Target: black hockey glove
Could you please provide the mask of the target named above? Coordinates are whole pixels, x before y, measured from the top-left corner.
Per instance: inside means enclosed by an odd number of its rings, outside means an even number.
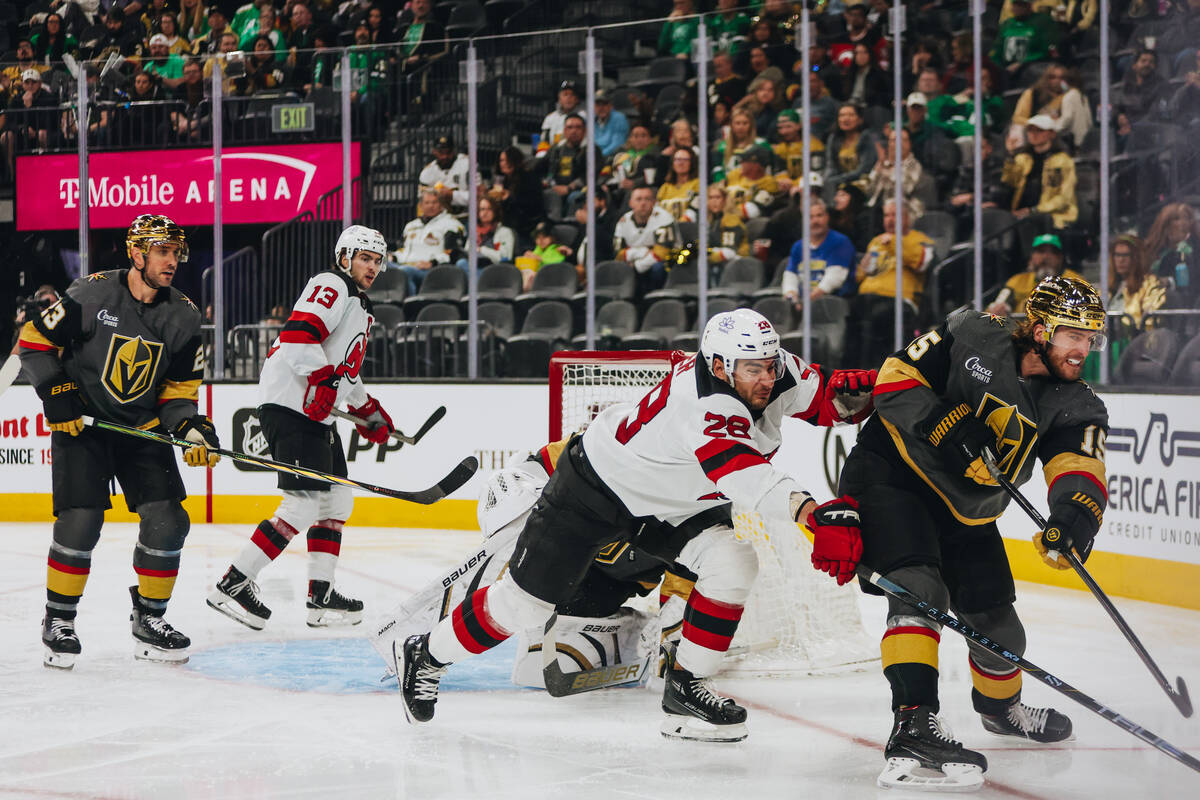
[[[940,450],[952,469],[980,485],[999,486],[984,464],[983,454],[987,451],[995,460],[996,435],[988,426],[973,414],[969,404],[963,403],[945,412],[939,412],[928,419],[926,427],[928,441]]]
[[[86,408],[81,394],[75,382],[62,372],[38,384],[35,391],[43,403],[45,419],[50,430],[67,433],[72,436],[78,436],[84,426],[82,416]]]
[[[187,465],[197,467],[206,466],[210,468],[215,466],[220,460],[219,454],[210,451],[210,448],[218,448],[220,445],[215,427],[209,418],[203,415],[196,415],[180,421],[173,432],[177,436],[195,444],[183,452],[183,459]]]
[[[1062,570],[1072,568],[1061,553],[1073,549],[1080,562],[1085,563],[1092,549],[1097,528],[1094,516],[1084,509],[1073,505],[1064,505],[1052,513],[1046,524],[1046,529],[1035,534],[1033,540],[1035,547],[1045,563],[1053,568]],[[1059,553],[1056,558],[1052,558],[1049,554],[1050,550]]]

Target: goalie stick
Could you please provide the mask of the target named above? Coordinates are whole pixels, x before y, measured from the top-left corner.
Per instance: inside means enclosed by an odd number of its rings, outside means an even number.
[[[442,406],[433,412],[423,425],[419,428],[416,434],[410,437],[397,430],[392,430],[390,437],[404,444],[415,445],[427,434],[432,427],[446,415],[446,408]],[[366,420],[344,411],[335,408],[331,410],[331,415],[365,427],[370,427]]]
[[[1193,708],[1186,684],[1181,676],[1176,677],[1177,691],[1173,690],[1168,680],[1109,598],[1073,552],[1061,552],[1057,553],[1064,557],[1105,610],[1161,687],[1185,718],[1192,716]],[[985,464],[993,477],[1026,513],[1039,529],[1045,531],[1047,522],[1032,504],[1008,479],[999,469],[989,452],[984,457]]]
[[[1007,649],[1000,643],[976,631],[952,615],[934,607],[904,587],[860,564],[857,570],[858,576],[890,595],[910,605],[917,611],[940,625],[953,629],[970,641],[989,650],[996,655],[1007,660],[1023,671],[1162,752],[1184,764],[1195,771],[1200,772],[1200,761],[1113,710],[1101,704],[1074,687]]]
[[[437,502],[465,484],[478,469],[478,462],[474,456],[467,457],[439,482],[429,489],[413,492],[392,489],[312,469],[216,447],[208,447],[210,451],[233,460],[249,463],[330,483],[340,484],[405,501],[427,505]],[[86,425],[160,442],[185,449],[193,447],[196,443],[165,434],[142,430],[84,415],[83,420]]]

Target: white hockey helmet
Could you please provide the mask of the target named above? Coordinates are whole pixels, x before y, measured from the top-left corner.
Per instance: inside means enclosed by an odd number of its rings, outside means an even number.
[[[387,242],[379,231],[360,225],[350,225],[340,235],[335,246],[335,266],[345,272],[349,273],[349,263],[359,251],[366,251],[379,254],[383,259],[380,270],[386,269]],[[347,261],[345,266],[342,266],[342,255],[346,255]]]
[[[477,517],[480,529],[485,537],[489,538],[516,520],[521,519],[531,510],[539,497],[548,477],[539,463],[525,460],[515,466],[497,470],[490,475],[481,492],[477,506]]]
[[[737,359],[776,359],[776,376],[782,375],[783,367],[779,336],[769,321],[758,312],[745,308],[739,308],[732,311],[720,313],[711,318],[706,325],[700,342],[700,353],[711,373],[714,367],[714,357],[719,356],[723,363],[729,384],[733,386],[733,376]]]

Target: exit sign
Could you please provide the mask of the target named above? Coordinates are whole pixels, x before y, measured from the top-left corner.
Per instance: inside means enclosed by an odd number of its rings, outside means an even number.
[[[314,103],[281,104],[272,105],[272,133],[309,132],[313,131],[315,126],[315,119]]]

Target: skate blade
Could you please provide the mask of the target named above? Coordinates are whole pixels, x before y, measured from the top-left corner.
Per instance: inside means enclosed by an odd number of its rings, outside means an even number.
[[[665,738],[681,740],[721,743],[739,742],[747,738],[748,730],[744,722],[728,725],[716,725],[694,717],[667,714],[660,727],[660,732]]]
[[[188,649],[168,650],[156,647],[140,642],[136,642],[134,656],[137,660],[159,663],[184,664],[190,659]]]
[[[45,667],[63,670],[71,670],[73,668],[77,654],[69,653],[58,653],[44,646],[44,658],[43,663]]]
[[[307,627],[347,627],[360,624],[363,619],[363,611],[340,611],[331,609],[309,608],[307,616]]]
[[[265,626],[267,619],[248,613],[234,600],[219,592],[215,591],[207,598],[207,605],[226,616],[254,630],[262,630]]]
[[[1024,736],[999,732],[990,730],[985,727],[985,731],[989,736],[1006,741],[1007,746],[1022,749],[1037,749],[1059,744],[1076,741],[1074,730],[1066,737],[1060,740],[1052,741],[1038,741]]]
[[[888,759],[885,768],[877,778],[877,786],[887,789],[909,789],[925,791],[956,792],[968,792],[980,790],[984,782],[982,771],[976,764],[948,763],[942,765],[942,771],[922,768],[916,759],[894,757]]]

